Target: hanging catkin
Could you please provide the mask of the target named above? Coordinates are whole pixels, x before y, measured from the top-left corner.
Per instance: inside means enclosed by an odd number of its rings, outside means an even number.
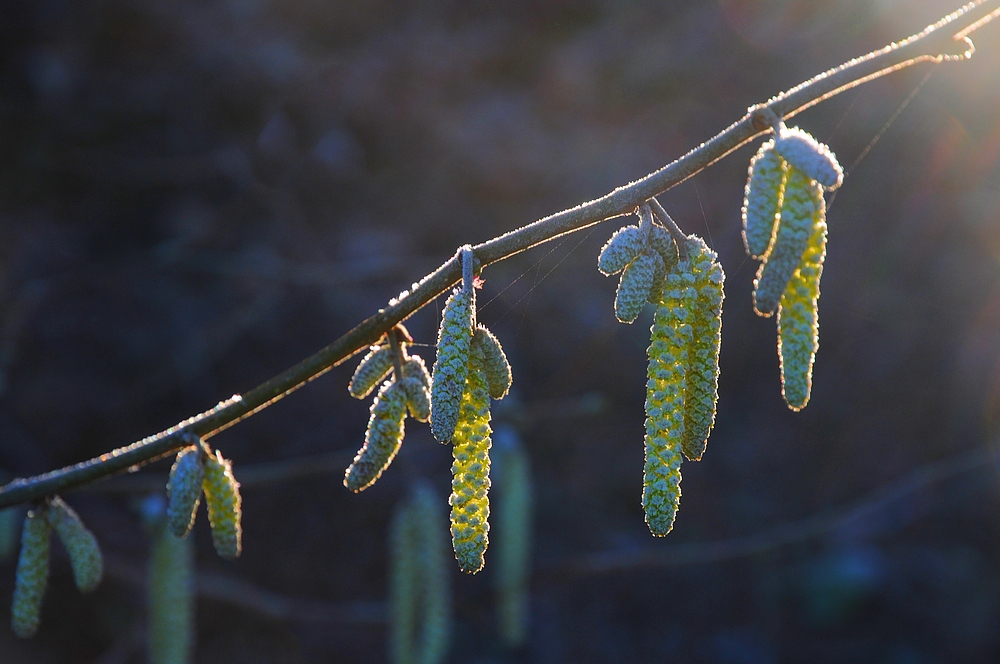
[[[405,387],[402,383],[388,381],[383,384],[378,395],[373,402],[364,444],[345,473],[344,485],[353,492],[360,492],[374,483],[390,463],[398,451],[404,435],[404,421],[407,405],[407,395]]]
[[[809,133],[797,127],[781,130],[778,137],[774,140],[774,150],[791,166],[799,170],[808,178],[817,182],[830,191],[839,187],[843,180],[843,170],[835,156],[828,146],[819,142]]]
[[[168,505],[167,510],[167,526],[176,537],[185,538],[194,524],[201,497],[204,474],[202,451],[199,445],[192,445],[180,451],[171,469],[167,486]]]
[[[431,430],[435,438],[442,443],[451,442],[459,415],[459,408],[468,370],[469,352],[474,326],[475,292],[470,283],[467,288],[456,289],[447,301],[442,314],[437,343],[437,356],[434,366],[431,393]]]
[[[16,549],[17,542],[18,528],[20,521],[20,510],[14,506],[10,508],[0,509],[0,563],[11,557]]]
[[[812,232],[814,214],[823,201],[822,187],[796,168],[790,166],[787,178],[778,229],[773,246],[765,262],[761,264],[754,283],[753,300],[756,314],[767,317],[774,313],[793,273],[797,268]]]
[[[774,140],[769,140],[762,145],[750,163],[742,213],[744,245],[748,255],[755,259],[760,260],[765,256],[770,248],[781,208],[788,169],[787,164],[774,149]]]
[[[825,220],[825,206],[821,205],[815,210],[813,231],[799,265],[782,297],[777,316],[779,357],[781,370],[782,394],[790,409],[798,411],[808,403],[811,390],[813,365],[819,341],[818,306],[821,279],[826,250],[827,226]]]
[[[719,358],[721,339],[721,316],[725,275],[714,251],[708,248],[702,238],[694,237],[688,241],[688,255],[687,268],[694,277],[691,287],[696,295],[691,304],[689,319],[693,335],[687,352],[687,370],[685,380],[683,453],[690,460],[700,460],[705,450],[710,433],[714,425],[718,395]]]
[[[16,571],[11,613],[12,627],[16,635],[22,638],[30,638],[36,634],[40,621],[42,601],[46,589],[49,571],[50,530],[44,514],[45,508],[37,508],[28,512],[24,522],[21,541],[21,548]]]
[[[500,633],[508,647],[521,647],[527,638],[533,499],[533,493],[529,459],[514,430],[508,427],[498,428],[496,450],[495,523],[492,529],[496,559],[492,564],[495,571],[494,584],[497,594]]]
[[[451,530],[454,549],[461,571],[474,574],[482,569],[488,541],[490,448],[491,440],[489,394],[481,344],[473,344],[470,350],[466,383],[460,406],[460,413],[453,437],[452,493],[449,500],[451,507]]]
[[[219,556],[226,559],[235,559],[240,555],[242,546],[241,507],[241,497],[239,491],[239,484],[233,476],[231,462],[223,458],[220,451],[216,450],[215,454],[205,454],[203,488],[215,548]]]
[[[479,346],[483,354],[483,361],[490,397],[496,400],[501,400],[507,395],[512,383],[512,375],[510,365],[499,341],[488,329],[480,325],[475,329],[473,344]]]
[[[373,346],[359,364],[348,386],[351,396],[360,399],[367,397],[392,369],[393,361],[391,348],[387,345]]]
[[[98,586],[103,576],[103,557],[96,539],[92,532],[84,525],[77,513],[57,495],[50,499],[48,508],[45,512],[48,523],[58,536],[68,553],[76,586],[82,592],[90,592]]]
[[[413,418],[421,422],[426,422],[430,417],[430,394],[425,384],[416,376],[404,378],[400,383],[406,395],[407,405],[408,411]]]
[[[194,637],[194,538],[183,539],[175,537],[169,528],[157,526],[154,530],[148,568],[148,584],[147,607],[149,664],[190,664]]]
[[[663,260],[658,252],[651,250],[646,250],[626,267],[621,277],[615,300],[615,311],[617,319],[624,323],[632,323],[638,317],[647,301],[657,276],[666,274]]]
[[[644,248],[644,241],[638,225],[628,225],[617,230],[605,244],[602,248],[598,260],[598,268],[600,272],[607,276],[620,272],[630,263],[635,260]]]
[[[664,536],[671,530],[680,499],[681,463],[681,452],[684,433],[687,353],[692,340],[691,312],[697,295],[693,287],[694,275],[687,269],[687,261],[682,260],[675,271],[668,275],[662,300],[654,315],[648,352],[649,361],[647,378],[645,456],[642,500],[647,522],[652,533],[657,536]]]

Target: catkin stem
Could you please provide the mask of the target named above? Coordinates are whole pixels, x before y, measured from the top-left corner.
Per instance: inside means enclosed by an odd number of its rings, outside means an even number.
[[[398,337],[397,329],[394,327],[387,334],[391,350],[394,370],[394,380],[398,382],[404,378],[401,347]]]
[[[687,256],[687,246],[688,236],[684,234],[655,197],[648,201],[656,215],[671,235],[676,243],[678,251],[678,257],[682,260],[686,260]]]

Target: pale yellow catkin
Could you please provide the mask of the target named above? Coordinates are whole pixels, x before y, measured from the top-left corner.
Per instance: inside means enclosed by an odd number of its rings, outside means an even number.
[[[232,473],[231,462],[222,457],[221,453],[217,450],[214,455],[207,453],[204,464],[205,470],[203,482],[203,489],[215,548],[219,556],[226,559],[236,559],[241,553],[242,548],[241,499],[238,483]]]

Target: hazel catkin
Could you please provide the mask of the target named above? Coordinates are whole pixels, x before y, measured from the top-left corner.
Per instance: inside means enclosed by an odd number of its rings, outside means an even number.
[[[774,149],[774,141],[770,140],[764,143],[750,162],[742,212],[743,229],[742,234],[747,254],[757,260],[762,259],[770,248],[781,209],[788,169],[787,163]]]
[[[483,356],[483,366],[491,399],[501,400],[506,396],[512,383],[512,375],[510,365],[499,341],[488,329],[481,325],[475,330],[472,345],[478,346]]]
[[[406,389],[401,383],[386,381],[372,404],[370,417],[364,443],[345,474],[344,485],[352,491],[359,492],[367,488],[378,479],[397,453],[403,438],[407,399]]]
[[[68,553],[76,586],[82,593],[90,592],[98,586],[103,576],[103,557],[96,539],[92,532],[84,525],[77,513],[58,496],[53,496],[45,513],[48,523],[58,536]]]
[[[230,461],[223,458],[218,449],[214,455],[210,454],[205,455],[203,486],[214,546],[219,556],[225,559],[235,559],[240,555],[242,546],[241,505],[241,497],[239,491],[239,484],[233,475]]]
[[[191,660],[191,652],[194,642],[195,589],[194,584],[194,538],[178,538],[168,528],[156,527],[151,547],[148,568],[148,592],[147,596],[148,628],[148,648],[150,664],[188,664]]]
[[[475,290],[471,286],[467,289],[456,289],[447,301],[442,314],[437,343],[437,357],[434,365],[431,389],[431,432],[439,442],[446,443],[451,441],[459,415],[459,408],[468,372],[469,352],[474,326],[475,310]]]
[[[638,317],[647,301],[654,284],[657,273],[663,274],[665,270],[662,257],[657,251],[646,250],[627,266],[622,274],[616,295],[615,304],[615,311],[617,319],[624,323],[632,323]]]
[[[11,613],[12,629],[19,638],[31,638],[36,634],[40,621],[42,601],[46,589],[49,571],[50,528],[44,514],[45,507],[29,511],[25,519],[22,532],[21,547],[16,571]]]
[[[829,191],[838,188],[843,182],[843,170],[836,157],[827,145],[820,143],[809,133],[797,127],[784,129],[774,141],[774,150],[791,166],[799,170],[809,179],[817,182]]]
[[[527,638],[532,529],[533,491],[529,458],[514,430],[508,427],[498,428],[496,436],[496,497],[495,521],[493,530],[496,558],[492,565],[496,573],[493,578],[497,594],[500,633],[508,647],[521,647]]]
[[[602,248],[598,260],[598,271],[607,276],[618,273],[638,257],[644,247],[643,237],[638,226],[634,225],[627,225],[617,230],[605,244]]]
[[[430,416],[430,395],[428,390],[424,383],[416,376],[411,376],[403,379],[400,383],[406,395],[407,407],[411,417],[421,422],[426,422]]]
[[[194,524],[201,497],[204,472],[201,448],[195,444],[180,451],[171,469],[167,486],[168,505],[167,510],[167,527],[176,537],[185,538]]]
[[[393,368],[392,350],[388,344],[380,346],[372,346],[369,351],[358,365],[348,387],[351,396],[361,399],[369,395],[380,383]]]

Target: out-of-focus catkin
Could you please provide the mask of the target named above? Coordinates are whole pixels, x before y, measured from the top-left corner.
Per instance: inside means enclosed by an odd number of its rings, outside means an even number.
[[[687,268],[694,277],[691,287],[695,294],[688,317],[693,335],[687,353],[687,368],[685,380],[683,453],[689,460],[700,460],[705,450],[710,433],[714,425],[718,395],[719,357],[721,342],[721,319],[725,276],[721,266],[717,261],[715,252],[708,248],[701,238],[695,237],[689,240]]]
[[[773,246],[765,261],[761,265],[754,283],[753,300],[756,314],[767,317],[774,313],[793,273],[797,268],[812,232],[814,214],[823,201],[822,187],[796,168],[790,167],[787,178],[778,229]]]
[[[821,204],[815,212],[813,231],[798,268],[792,277],[781,299],[777,317],[778,335],[778,349],[780,364],[783,396],[790,409],[798,411],[808,403],[811,390],[813,365],[819,341],[818,306],[821,279],[826,250],[827,226],[825,220],[825,207]]]
[[[50,499],[48,508],[45,512],[46,518],[68,552],[75,583],[79,590],[86,593],[96,589],[103,577],[103,558],[97,540],[93,534],[83,523],[76,512],[57,495]]]
[[[364,443],[345,474],[344,485],[353,492],[360,492],[373,484],[392,461],[398,451],[404,436],[404,421],[407,405],[407,392],[403,383],[386,381],[373,403]]]
[[[437,343],[437,357],[434,365],[431,392],[431,430],[435,438],[442,443],[451,442],[459,415],[459,407],[465,385],[469,359],[469,349],[474,328],[475,312],[475,289],[471,287],[464,289],[456,289],[447,301],[442,314]]]
[[[361,361],[355,371],[348,387],[351,396],[360,399],[365,398],[373,391],[392,369],[393,361],[391,348],[387,345],[373,346]]]
[[[199,445],[192,445],[180,451],[171,469],[167,486],[168,505],[167,510],[167,526],[176,537],[182,538],[187,536],[194,524],[201,497],[204,474],[202,451]]]
[[[495,514],[493,533],[496,560],[491,564],[495,572],[493,579],[497,594],[500,633],[508,647],[524,646],[528,631],[529,588],[531,555],[533,492],[529,458],[519,440],[517,433],[509,427],[500,427],[497,432],[494,457],[496,461]]]
[[[42,602],[47,584],[49,569],[50,529],[44,514],[45,508],[37,508],[28,512],[23,525],[20,553],[15,576],[15,585],[12,601],[11,615],[13,632],[21,638],[31,638],[36,634],[40,622]]]
[[[154,530],[148,568],[148,593],[147,597],[148,625],[148,644],[150,664],[190,664],[195,632],[194,616],[195,608],[194,579],[194,538],[178,538],[168,528],[157,526]]]
[[[235,559],[240,555],[242,546],[241,503],[239,484],[233,475],[230,461],[223,458],[218,450],[213,454],[205,455],[203,489],[215,548],[219,556],[226,559]]]
[[[774,150],[774,141],[770,140],[763,144],[750,163],[742,213],[744,246],[748,254],[755,259],[761,259],[766,255],[771,245],[783,198],[788,168],[786,162]]]
[[[460,413],[453,437],[452,493],[449,499],[451,507],[451,530],[454,549],[461,571],[475,574],[483,567],[485,551],[488,545],[489,519],[490,455],[491,437],[489,394],[482,350],[477,344],[472,346],[469,358],[466,384],[460,406]]]

